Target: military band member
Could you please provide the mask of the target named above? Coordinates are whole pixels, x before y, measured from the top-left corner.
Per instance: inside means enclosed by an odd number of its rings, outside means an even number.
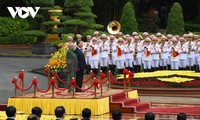
[[[171,54],[171,69],[174,70],[178,70],[179,68],[179,55],[181,51],[179,50],[181,50],[179,44],[178,46],[178,41],[175,37],[173,38],[172,39],[172,45],[170,46]]]
[[[159,55],[161,52],[160,46],[158,42],[158,38],[157,37],[153,37],[152,40],[152,52],[151,50],[152,58],[152,71],[158,70],[159,64],[159,58],[160,60]]]
[[[115,74],[116,66],[116,59],[117,55],[116,50],[113,50],[113,48],[116,48],[115,37],[113,35],[109,35],[111,36],[108,38],[110,38],[109,42],[109,46],[110,50],[109,48],[110,52],[108,53],[109,55],[109,71],[110,69],[112,73]]]
[[[179,70],[186,70],[187,60],[188,47],[187,46],[185,43],[186,43],[185,39],[182,37],[179,38],[180,44],[180,49],[179,64]]]
[[[132,34],[132,38],[135,38],[133,37],[140,35],[136,32],[133,32]]]
[[[127,43],[125,45],[125,52],[126,50],[125,55],[125,64],[126,68],[130,71],[132,71],[133,65],[133,58],[134,50],[132,42],[132,38],[129,36],[126,37]]]
[[[84,45],[84,50],[85,48],[84,52],[86,64],[86,74],[89,74],[90,72],[90,68],[91,70],[90,66],[90,62],[91,52],[90,44],[91,46],[91,41],[92,37],[89,35],[87,35],[86,38],[87,40]]]
[[[188,34],[188,43],[187,41],[188,48],[187,63],[187,69],[194,70],[194,66],[195,58],[196,46],[194,41],[193,43],[193,34]]]
[[[196,72],[200,72],[200,40],[198,40],[196,44],[197,44],[197,48],[198,60],[198,71]]]
[[[167,38],[164,36],[161,37],[161,42],[160,46],[161,46],[160,61],[160,69],[163,70],[167,70],[167,62],[169,54],[169,45],[167,41]]]
[[[134,67],[134,71],[135,73],[140,72],[141,67],[142,63],[142,51],[143,53],[142,48],[142,43],[141,45],[139,36],[135,36],[134,39],[134,44],[133,42],[134,49],[133,47],[134,51],[134,63],[133,61]]]
[[[125,48],[123,44],[123,39],[122,38],[118,38],[118,41],[116,47],[113,48],[114,52],[116,49],[117,54],[116,61],[116,65],[118,70],[118,74],[123,74],[124,65],[125,59],[124,52],[125,54]]]
[[[152,50],[151,39],[147,37],[145,40],[145,44],[142,49],[143,49],[144,56],[143,59],[143,64],[144,72],[151,72],[151,63],[152,59],[151,54]]]
[[[107,41],[107,36],[104,34],[102,34],[101,39],[102,40],[99,46],[100,48],[100,55],[99,53],[100,60],[100,64],[102,72],[106,74],[107,73],[108,59],[108,54],[110,47],[109,49],[109,45]]]
[[[90,61],[91,71],[92,69],[94,73],[97,78],[98,69],[99,59],[99,47],[97,43],[97,38],[93,37],[92,40],[92,44],[90,45],[91,51],[91,56]]]
[[[198,50],[197,40],[198,42],[199,36],[198,35],[194,35],[194,40],[193,41],[195,42],[196,48],[194,62],[194,69],[197,73],[198,69],[198,60],[199,56],[198,52],[197,48]]]
[[[170,70],[171,70],[171,50],[169,50],[168,58],[167,63],[167,69]],[[171,34],[169,34],[167,35],[168,45],[171,46],[172,44],[172,42],[171,41],[173,37]]]

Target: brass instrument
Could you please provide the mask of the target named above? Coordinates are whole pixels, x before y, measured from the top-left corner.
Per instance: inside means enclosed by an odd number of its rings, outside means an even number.
[[[120,23],[117,21],[112,21],[108,24],[107,29],[110,34],[114,34],[114,35],[118,33],[120,31],[121,27]]]

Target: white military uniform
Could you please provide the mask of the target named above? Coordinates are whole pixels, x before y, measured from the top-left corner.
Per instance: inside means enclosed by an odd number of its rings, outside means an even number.
[[[93,44],[90,46],[91,50],[91,56],[90,61],[91,69],[98,69],[99,59],[99,48],[98,44]]]
[[[117,52],[116,63],[117,69],[123,69],[124,67],[125,57],[124,52],[125,54],[125,49],[124,45],[120,45],[118,44],[117,46],[112,49]]]
[[[182,69],[186,69],[187,61],[187,60],[188,46],[184,43],[180,43],[180,50],[179,63],[179,68]]]
[[[196,48],[195,42],[189,41],[187,43],[188,47],[188,51],[187,60],[187,66],[189,67],[193,67],[194,65],[195,59],[195,55],[197,47]]]
[[[99,59],[100,57],[100,66],[103,67],[107,67],[108,65],[108,53],[110,49],[109,47],[109,43],[106,41],[102,41],[99,46],[100,48]]]
[[[114,41],[112,42],[109,43],[110,50],[109,48],[110,52],[112,52],[112,56],[111,54],[112,58],[112,60],[109,56],[109,65],[116,65],[116,61],[117,55],[116,50],[112,50],[115,48],[116,48],[116,44]]]
[[[197,48],[198,60],[198,73],[200,70],[200,41],[197,41],[196,45],[197,43]]]
[[[134,49],[133,44],[129,43],[128,42],[125,46],[126,51],[125,49],[126,53],[125,51],[125,64],[127,68],[130,68],[132,69],[133,65],[133,57]],[[130,70],[131,69],[129,69],[129,70]]]
[[[87,65],[91,64],[88,62],[90,62],[91,52],[91,47],[90,49],[91,42],[85,42],[84,47],[84,51],[86,64]]]
[[[143,49],[143,55],[144,53],[143,62],[143,67],[145,72],[148,72],[146,71],[147,69],[149,73],[150,72],[152,59],[151,53],[152,51],[152,45],[151,44],[147,45],[148,44],[144,45],[142,49]]]
[[[158,43],[154,43],[153,45],[152,43],[152,49],[151,53],[152,55],[152,68],[156,69],[157,68],[159,67],[159,61],[160,57],[159,59],[159,53],[161,53],[161,49],[159,44]]]
[[[178,45],[173,45],[170,47],[171,53],[171,69],[176,70],[180,69],[179,68],[179,55],[181,51],[179,50],[181,50],[179,45],[177,44]],[[174,54],[177,53],[177,55]]]
[[[134,60],[134,65],[141,65],[142,59],[143,50],[142,49],[143,45],[142,47],[142,43],[138,42],[139,43],[133,43],[134,49],[136,50],[134,50],[137,54],[136,53],[136,58]]]
[[[164,42],[166,43],[162,43],[160,44],[161,48],[160,62],[160,66],[163,67],[166,67],[167,66],[167,62],[169,54],[169,49],[170,51],[168,42]],[[165,68],[165,69],[166,69],[167,68]]]

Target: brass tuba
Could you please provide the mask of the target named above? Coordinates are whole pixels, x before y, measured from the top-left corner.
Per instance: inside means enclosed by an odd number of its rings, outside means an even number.
[[[117,21],[112,21],[108,24],[107,29],[110,34],[116,34],[120,31],[121,27],[120,23]]]

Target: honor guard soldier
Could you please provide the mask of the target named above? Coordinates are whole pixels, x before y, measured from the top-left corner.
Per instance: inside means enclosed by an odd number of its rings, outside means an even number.
[[[90,72],[90,68],[91,70],[90,66],[90,62],[91,52],[90,44],[91,46],[91,40],[93,38],[89,35],[86,36],[87,41],[85,42],[84,49],[85,49],[84,52],[86,64],[86,74],[89,74]]]
[[[141,67],[142,63],[142,51],[143,53],[142,48],[142,43],[141,45],[139,36],[135,36],[134,39],[133,48],[134,46],[133,50],[134,48],[134,71],[135,73],[140,72]]]
[[[187,65],[187,69],[194,70],[194,64],[195,58],[196,46],[194,41],[193,43],[193,34],[188,34],[188,43],[187,41],[188,49],[187,62],[188,62]]]
[[[159,64],[159,58],[160,60],[159,56],[160,52],[161,54],[161,49],[159,43],[158,42],[158,38],[157,37],[153,37],[152,40],[152,48],[153,48],[151,52],[152,56],[152,71],[158,70]]]
[[[196,44],[197,45],[197,49],[198,59],[198,71],[196,72],[200,72],[200,39],[199,39]]]
[[[93,34],[93,35],[97,40],[97,44],[99,44],[101,42],[99,34],[98,30],[97,32],[96,30]]]
[[[163,70],[167,70],[167,62],[169,54],[169,45],[167,41],[167,38],[164,36],[161,37],[161,42],[160,46],[161,46],[160,61],[160,69]]]
[[[143,49],[144,56],[143,59],[143,66],[144,72],[151,72],[151,65],[152,59],[151,54],[152,50],[151,39],[147,37],[145,40],[145,44],[142,49]]]
[[[82,35],[78,34],[76,36],[77,41],[81,41],[82,39]]]
[[[76,34],[76,41],[81,41],[82,39],[82,35],[78,34]],[[76,42],[73,43],[76,45]]]
[[[132,38],[136,37],[134,36],[138,36],[140,35],[136,32],[133,32],[132,34]]]
[[[115,37],[112,35],[110,35],[109,46],[110,50],[109,48],[110,52],[108,53],[109,55],[109,71],[110,69],[112,73],[115,74],[116,66],[116,60],[117,54],[115,48],[116,48]]]
[[[193,41],[195,42],[196,48],[195,54],[194,65],[194,69],[197,73],[198,69],[198,60],[199,56],[198,52],[197,48],[198,49],[197,41],[199,40],[199,36],[198,35],[194,35],[194,40]]]
[[[107,73],[108,59],[108,54],[110,47],[109,49],[109,45],[107,41],[107,36],[104,34],[102,34],[101,39],[102,40],[99,46],[100,48],[100,55],[99,53],[100,60],[100,64],[102,72],[106,74]]]
[[[171,69],[174,70],[178,70],[179,68],[179,59],[180,49],[181,51],[179,44],[178,46],[178,41],[175,37],[173,38],[172,39],[172,44],[170,48],[171,52]]]
[[[181,51],[180,49],[179,63],[179,70],[186,70],[187,60],[188,46],[186,44],[185,38],[184,37],[180,37],[179,39],[180,43],[180,47]]]
[[[132,42],[132,38],[129,36],[126,37],[127,42],[126,40],[127,43],[125,45],[125,50],[126,48],[125,52],[126,50],[125,55],[125,64],[126,68],[130,71],[132,71],[133,65],[133,58],[134,50]]]
[[[171,50],[169,50],[168,58],[167,63],[168,70],[171,70]],[[172,41],[171,41],[173,37],[171,34],[169,34],[167,35],[168,45],[171,46],[172,45]],[[169,49],[170,49],[170,48],[169,47]]]
[[[97,76],[98,71],[99,57],[99,47],[97,43],[97,38],[93,37],[92,40],[92,44],[90,46],[91,52],[91,56],[90,61],[91,71],[92,69],[95,75],[96,78]]]
[[[124,52],[125,54],[125,48],[123,44],[123,39],[122,38],[118,38],[118,40],[117,44],[115,48],[112,49],[117,52],[116,63],[117,68],[118,70],[118,74],[123,74],[124,65],[125,59]]]
[[[74,37],[68,36],[67,40],[69,41],[66,43],[70,44],[68,43],[73,43],[73,38]]]
[[[156,36],[158,39],[159,41],[161,39],[162,35],[159,31],[156,35]]]

